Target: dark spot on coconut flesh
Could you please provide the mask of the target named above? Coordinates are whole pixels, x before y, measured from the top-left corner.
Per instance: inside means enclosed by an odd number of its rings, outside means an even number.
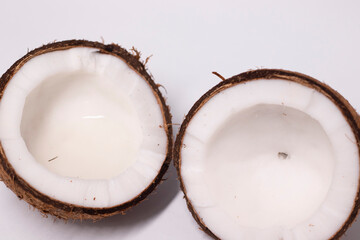
[[[278,154],[278,158],[281,159],[288,159],[289,155],[287,153],[283,152],[279,152]]]
[[[55,157],[54,157],[48,160],[48,162],[50,162],[58,158],[58,156],[57,156]]]

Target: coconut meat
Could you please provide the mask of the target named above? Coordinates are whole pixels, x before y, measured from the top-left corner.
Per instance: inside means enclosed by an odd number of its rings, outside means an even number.
[[[340,229],[352,210],[356,196],[359,182],[359,154],[354,135],[346,120],[340,111],[330,99],[313,89],[294,82],[274,79],[268,80],[259,79],[236,85],[221,91],[208,100],[192,118],[186,130],[182,143],[180,168],[186,194],[199,218],[220,239],[259,239],[290,240],[329,239]]]
[[[167,136],[163,127],[164,123],[162,110],[149,84],[136,72],[127,65],[123,60],[111,55],[99,53],[97,49],[79,47],[42,54],[28,61],[13,77],[6,87],[0,103],[0,139],[6,155],[16,173],[34,188],[49,197],[68,203],[88,207],[110,207],[122,204],[134,198],[150,185],[159,172],[167,153]]]

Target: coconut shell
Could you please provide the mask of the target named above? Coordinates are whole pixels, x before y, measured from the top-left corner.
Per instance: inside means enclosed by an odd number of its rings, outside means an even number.
[[[157,100],[162,112],[163,118],[163,125],[167,135],[167,153],[161,168],[151,184],[150,184],[138,195],[134,198],[120,205],[107,208],[93,208],[80,206],[63,202],[52,198],[40,192],[29,184],[20,176],[16,172],[9,162],[0,141],[0,176],[5,185],[15,193],[19,199],[23,199],[44,214],[50,214],[62,219],[90,219],[95,220],[121,213],[122,213],[144,200],[157,186],[161,182],[164,175],[168,168],[172,154],[172,132],[171,115],[168,107],[158,87],[155,83],[152,77],[147,71],[144,63],[140,61],[140,53],[133,49],[135,53],[134,55],[118,45],[114,44],[110,44],[106,45],[98,42],[94,42],[83,40],[69,40],[67,41],[57,42],[48,44],[29,52],[24,56],[13,64],[2,76],[0,80],[0,102],[7,85],[22,66],[31,59],[39,55],[55,51],[71,49],[77,47],[85,47],[97,49],[99,54],[108,54],[121,59],[133,70],[139,74],[150,86]]]
[[[360,119],[355,109],[351,106],[347,100],[336,91],[325,84],[309,76],[299,73],[290,71],[275,69],[261,69],[252,71],[245,72],[227,79],[221,82],[204,94],[193,106],[185,118],[177,135],[174,147],[174,162],[180,182],[180,186],[184,194],[188,208],[192,215],[203,231],[215,239],[220,239],[206,225],[192,204],[187,195],[187,191],[182,178],[181,171],[181,149],[183,145],[183,140],[187,127],[192,119],[201,107],[215,95],[224,90],[238,84],[243,84],[247,82],[259,79],[280,79],[295,82],[310,88],[314,89],[327,97],[336,105],[343,115],[354,133],[360,154]],[[351,212],[344,224],[336,232],[330,239],[333,240],[338,239],[342,236],[355,220],[360,207],[360,178],[359,180],[356,199],[354,199],[354,204]]]

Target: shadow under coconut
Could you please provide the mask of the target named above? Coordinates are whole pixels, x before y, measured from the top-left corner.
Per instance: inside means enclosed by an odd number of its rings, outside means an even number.
[[[120,214],[110,217],[94,222],[90,220],[80,221],[78,220],[74,222],[69,221],[68,224],[73,224],[78,228],[84,230],[91,230],[95,234],[101,235],[102,230],[106,231],[108,236],[112,228],[117,235],[121,231],[123,236],[127,235],[139,228],[139,225],[142,225],[149,221],[165,210],[179,192],[180,190],[175,167],[171,162],[168,170],[164,177],[165,181],[160,184],[145,200],[127,211],[125,215]]]
[[[360,214],[358,214],[357,218],[350,228],[341,239],[344,240],[352,240],[359,239],[360,233]]]

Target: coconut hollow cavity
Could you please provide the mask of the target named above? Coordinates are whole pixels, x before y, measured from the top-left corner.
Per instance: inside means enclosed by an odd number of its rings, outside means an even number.
[[[221,82],[201,97],[192,108],[185,119],[175,142],[174,157],[175,163],[189,210],[202,229],[215,239],[314,240],[325,239],[339,239],[349,227],[356,217],[360,205],[359,160],[360,123],[356,111],[340,94],[326,85],[308,76],[288,71],[263,69],[243,73]]]
[[[48,213],[64,219],[97,219],[123,212],[146,198],[160,182],[169,165],[172,153],[172,138],[171,115],[158,88],[137,55],[133,55],[116,44],[105,45],[100,43],[81,40],[71,40],[46,45],[30,52],[14,64],[2,77],[0,83],[0,175],[5,184],[20,198],[26,201],[44,213]]]

